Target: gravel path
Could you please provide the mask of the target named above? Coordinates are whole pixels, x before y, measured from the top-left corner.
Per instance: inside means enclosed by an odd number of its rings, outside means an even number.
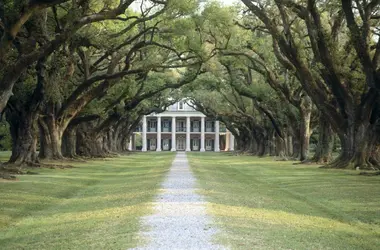
[[[154,205],[154,214],[143,218],[143,223],[149,231],[140,233],[140,236],[148,240],[147,245],[138,249],[223,249],[225,248],[212,243],[212,236],[215,234],[216,230],[210,227],[211,219],[207,214],[203,197],[196,193],[195,184],[196,186],[196,180],[190,170],[187,158],[185,153],[178,152],[167,177],[162,186],[163,192],[157,196]]]

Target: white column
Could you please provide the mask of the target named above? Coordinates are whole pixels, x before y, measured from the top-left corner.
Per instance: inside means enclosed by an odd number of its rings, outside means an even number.
[[[142,151],[145,152],[147,151],[147,123],[146,116],[143,117],[142,138]]]
[[[229,149],[230,151],[234,151],[234,148],[235,140],[234,136],[231,132],[230,135],[230,144]]]
[[[224,151],[229,151],[230,142],[230,138],[231,134],[229,130],[227,128],[225,136],[225,146]]]
[[[157,145],[156,143],[157,147],[156,151],[162,151],[161,146],[161,118],[159,115],[157,118]]]
[[[187,152],[191,151],[190,142],[191,142],[190,138],[190,134],[191,126],[190,117],[186,117],[186,150]]]
[[[131,135],[129,140],[128,149],[129,151],[133,151],[133,135]]]
[[[201,152],[205,152],[205,118],[203,117],[201,117],[201,146],[200,150]]]
[[[176,118],[174,117],[172,117],[172,140],[171,147],[172,145],[171,151],[175,152],[176,150]]]
[[[215,141],[214,150],[216,152],[220,152],[220,146],[219,139],[220,141],[219,126],[219,121],[215,121],[215,139],[214,143]]]

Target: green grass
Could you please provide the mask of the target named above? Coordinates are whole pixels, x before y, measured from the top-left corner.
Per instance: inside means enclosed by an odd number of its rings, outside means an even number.
[[[188,155],[192,169],[197,177],[200,185],[200,191],[209,202],[208,211],[213,216],[217,227],[221,228],[217,238],[218,242],[235,249],[380,249],[380,177],[369,177],[359,176],[356,171],[349,171],[321,169],[316,166],[292,165],[292,162],[277,162],[267,158],[258,158],[247,156],[238,157],[226,154],[207,153],[203,154],[192,153]]]
[[[140,229],[139,218],[144,215],[152,212],[150,204],[158,190],[165,174],[168,170],[174,157],[173,153],[148,153],[144,154],[135,154],[118,158],[76,164],[74,169],[37,169],[38,175],[30,175],[20,176],[18,181],[0,181],[0,249],[125,249],[136,246],[139,241],[137,233]],[[0,157],[4,158],[5,153],[1,153]]]
[[[0,163],[3,162],[5,162],[9,160],[11,153],[10,151],[0,151]]]

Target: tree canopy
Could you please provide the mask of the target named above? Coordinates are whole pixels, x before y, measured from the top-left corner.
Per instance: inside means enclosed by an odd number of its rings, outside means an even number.
[[[180,98],[188,98],[196,109],[224,123],[235,137],[238,151],[261,155],[275,155],[285,159],[297,159],[303,162],[324,163],[325,167],[379,169],[379,100],[380,80],[379,1],[242,0],[231,6],[224,5],[217,1],[175,0],[113,0],[101,1],[87,0],[65,1],[5,1],[0,4],[0,111],[2,118],[0,140],[5,140],[4,128],[9,126],[12,143],[11,164],[38,164],[39,159],[61,159],[82,156],[99,157],[127,150],[126,143],[143,115],[160,112]],[[333,142],[340,145],[340,156],[332,161]],[[314,155],[309,154],[312,144]]]

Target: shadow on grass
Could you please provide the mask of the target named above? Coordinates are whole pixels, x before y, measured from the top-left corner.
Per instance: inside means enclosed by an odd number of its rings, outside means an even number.
[[[258,244],[255,248],[310,249],[359,249],[363,248],[376,249],[380,248],[380,179],[376,177],[366,178],[354,174],[350,171],[330,170],[320,169],[316,166],[294,166],[290,163],[284,162],[277,162],[267,158],[259,158],[247,156],[231,157],[229,155],[208,153],[207,155],[189,154],[190,164],[199,181],[201,188],[200,193],[204,194],[211,203],[209,210],[221,224],[224,230],[220,237],[221,243],[229,244],[234,248],[240,248],[242,243],[254,246]],[[254,239],[261,239],[257,243]],[[222,240],[228,238],[229,242]]]
[[[109,162],[97,161],[75,164],[79,168],[61,170],[39,169],[39,175],[33,176],[21,176],[18,182],[0,183],[0,206],[2,210],[0,217],[0,249],[19,249],[23,248],[44,249],[81,249],[85,248],[110,249],[119,249],[137,245],[137,241],[135,236],[139,228],[139,217],[150,212],[150,202],[158,191],[162,180],[170,167],[174,154],[159,155],[155,154],[136,154],[113,159]]]

